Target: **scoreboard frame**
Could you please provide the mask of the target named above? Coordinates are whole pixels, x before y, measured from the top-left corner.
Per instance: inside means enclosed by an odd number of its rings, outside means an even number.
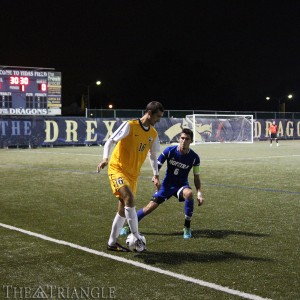
[[[24,67],[4,66],[0,66],[0,115],[61,115],[62,98],[61,93],[61,78],[62,80],[61,72],[58,72],[51,68]]]

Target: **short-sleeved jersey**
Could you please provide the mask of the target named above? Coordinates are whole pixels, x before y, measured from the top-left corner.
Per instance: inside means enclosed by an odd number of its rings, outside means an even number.
[[[161,168],[163,163],[167,160],[167,168],[165,176],[162,183],[163,187],[175,187],[179,188],[180,187],[189,185],[188,180],[188,175],[191,169],[195,166],[200,166],[200,156],[191,149],[189,149],[189,152],[185,154],[181,154],[178,149],[178,146],[170,146],[163,151],[158,158],[158,163]]]
[[[135,180],[139,176],[141,167],[145,160],[147,156],[148,152],[152,145],[158,134],[155,128],[151,124],[147,130],[143,127],[139,119],[135,120],[128,121],[130,128],[129,134],[124,138],[118,141],[112,153],[109,163],[108,169],[108,173],[112,173],[119,172],[124,174],[130,178]]]
[[[274,133],[272,134],[277,133],[277,125],[275,124],[276,125],[271,124],[269,127],[269,133]]]

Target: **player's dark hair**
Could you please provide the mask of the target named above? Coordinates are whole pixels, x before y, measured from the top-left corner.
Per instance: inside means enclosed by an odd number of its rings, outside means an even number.
[[[157,113],[159,111],[164,112],[164,108],[162,104],[161,103],[156,101],[151,101],[153,102],[148,103],[146,107],[146,111],[149,111],[150,110],[152,114]]]
[[[190,137],[193,142],[193,131],[192,130],[188,128],[184,128],[181,133],[184,133],[190,136]]]

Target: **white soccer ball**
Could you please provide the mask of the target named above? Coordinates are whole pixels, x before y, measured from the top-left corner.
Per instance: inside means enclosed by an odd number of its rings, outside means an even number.
[[[145,250],[146,250],[146,239],[144,235],[139,234],[140,238],[141,239],[143,244],[144,244],[143,247],[138,247],[136,243],[137,239],[131,232],[127,237],[126,240],[126,244],[128,248],[129,249],[134,252],[141,252]]]

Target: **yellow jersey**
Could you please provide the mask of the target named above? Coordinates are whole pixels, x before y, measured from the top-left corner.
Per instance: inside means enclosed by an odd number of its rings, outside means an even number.
[[[111,155],[108,167],[108,175],[117,172],[122,173],[132,179],[137,179],[138,175],[139,177],[141,167],[145,160],[147,156],[148,152],[152,145],[158,134],[155,128],[151,124],[147,130],[143,127],[139,119],[135,120],[128,121],[128,123],[130,128],[129,133],[126,137],[118,141]]]

